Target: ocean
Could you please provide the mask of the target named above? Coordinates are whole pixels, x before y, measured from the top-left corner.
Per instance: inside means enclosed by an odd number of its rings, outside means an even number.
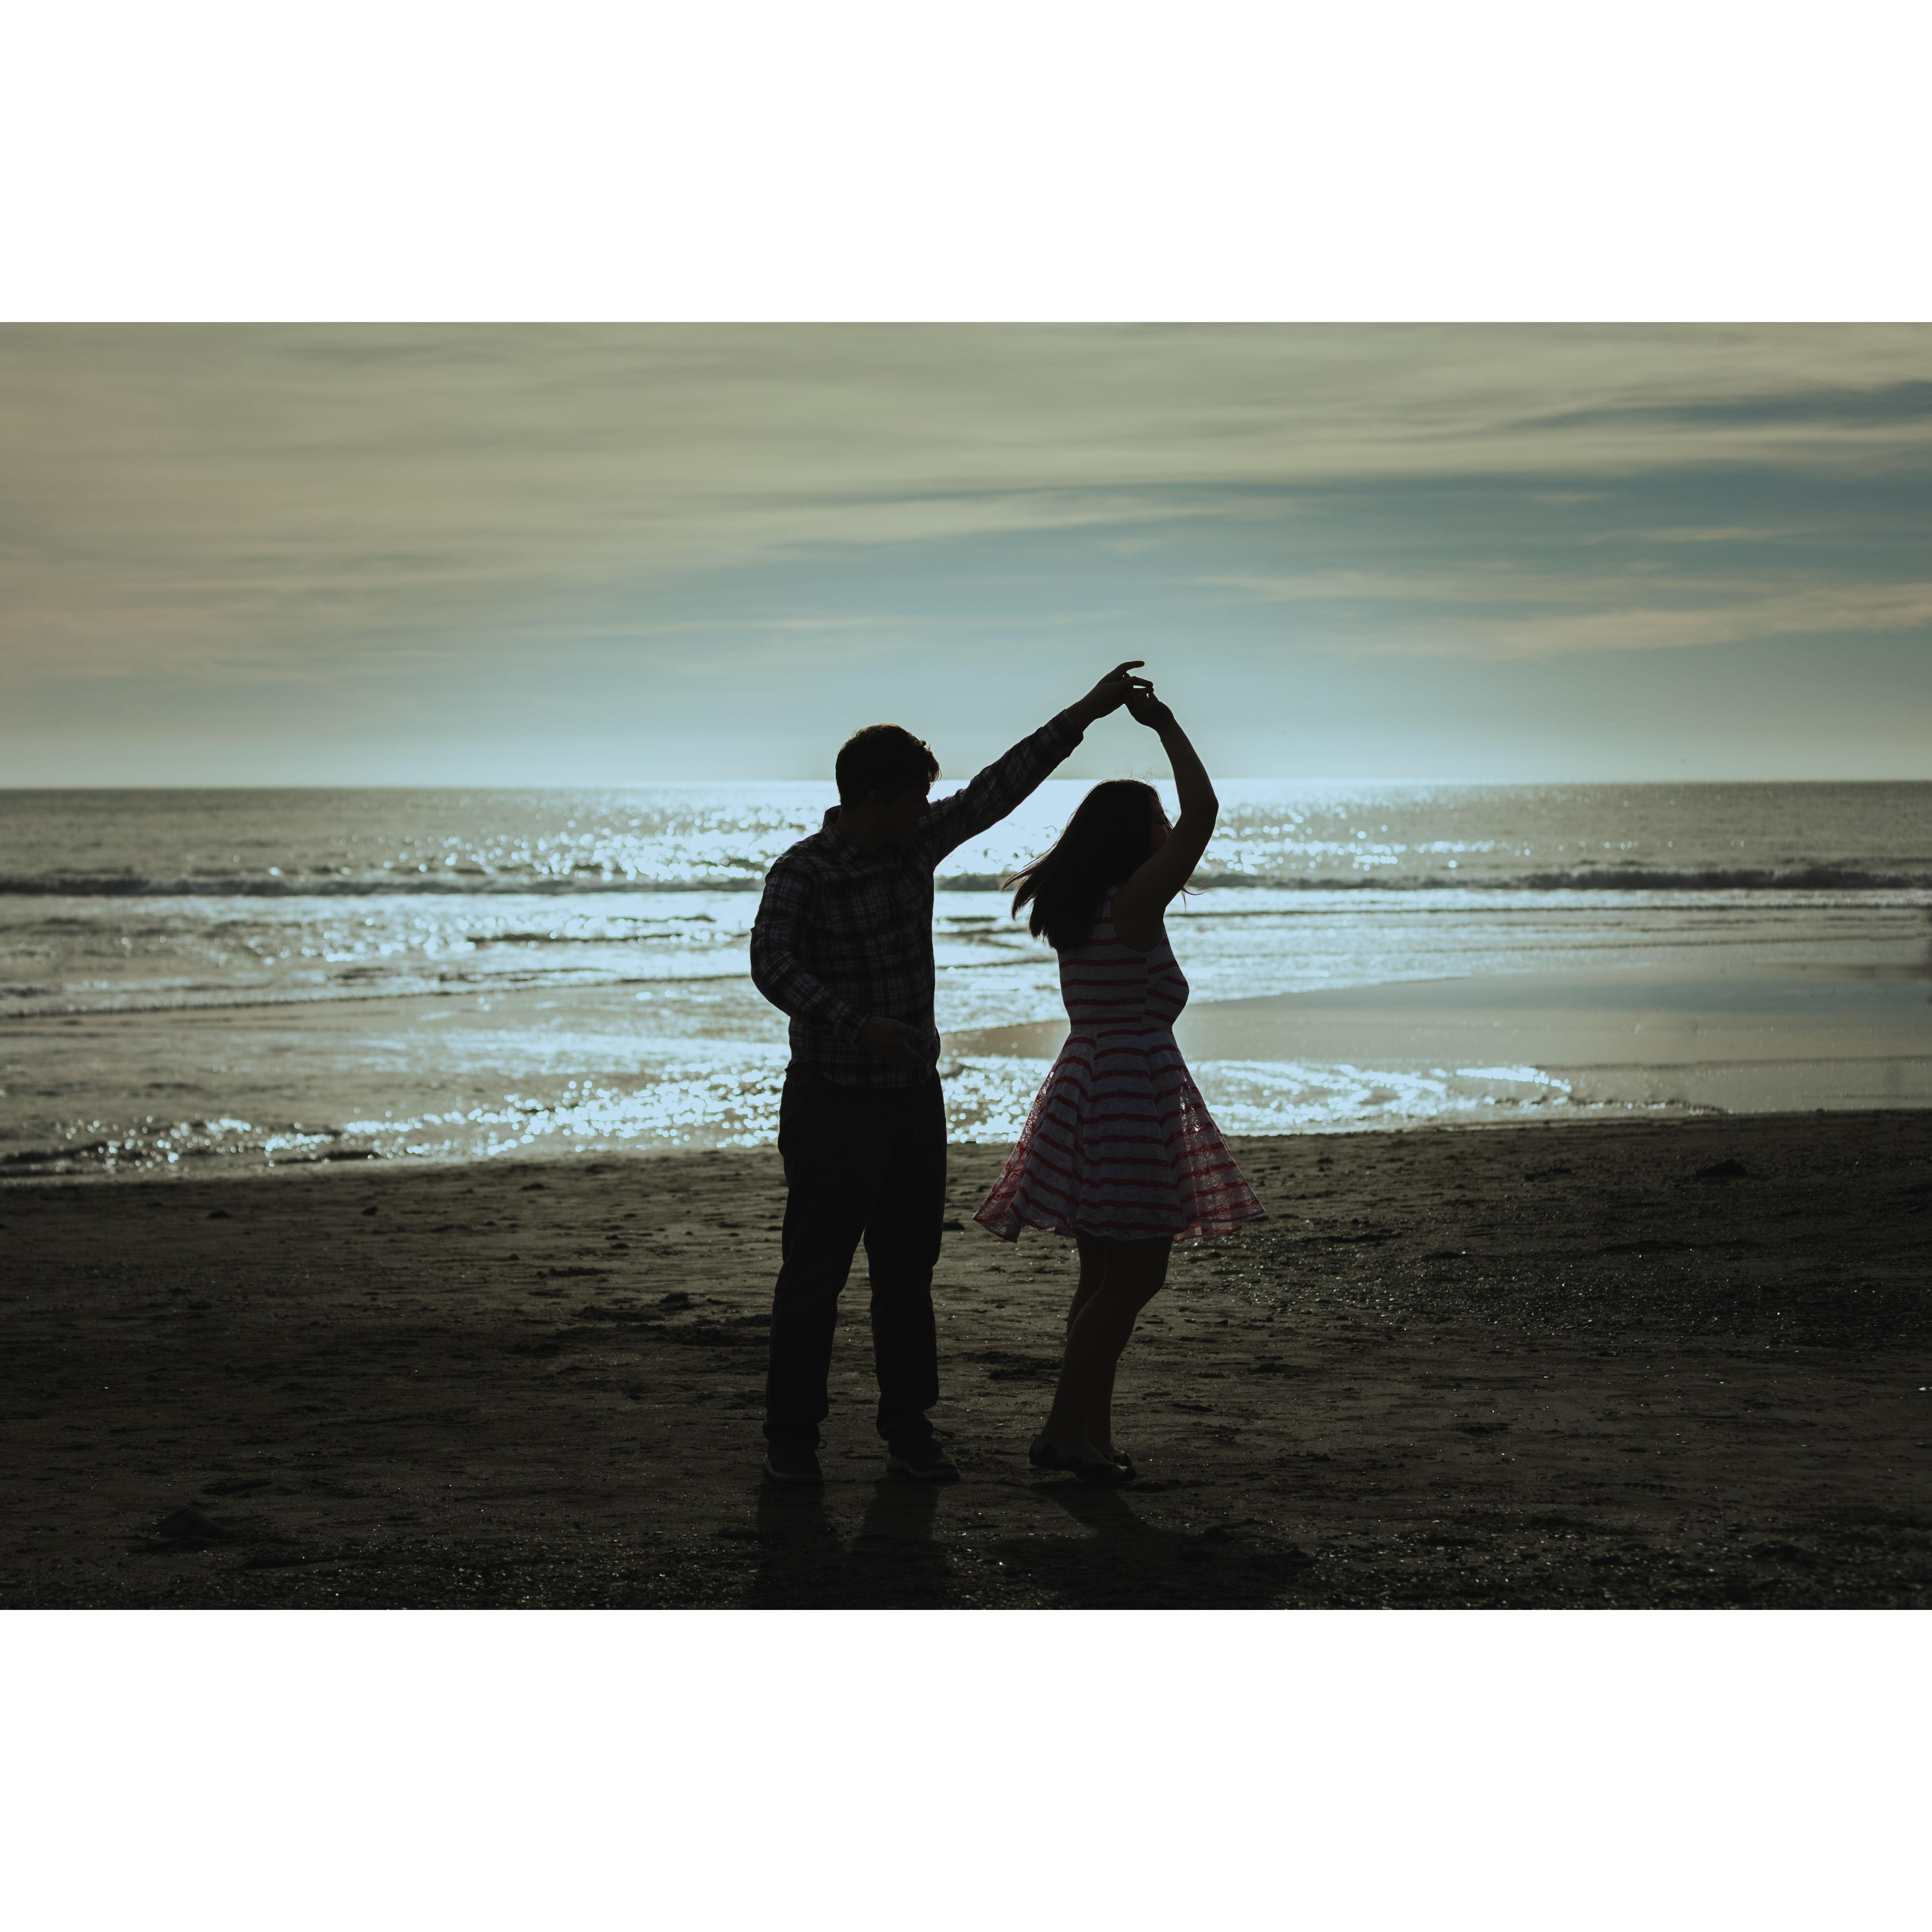
[[[0,1174],[196,1170],[351,1159],[442,1159],[745,1145],[773,1137],[785,1024],[749,984],[746,946],[764,869],[834,802],[830,784],[742,783],[565,789],[0,791]],[[1179,1033],[1204,1094],[1229,1132],[1283,1132],[1705,1109],[1932,1105],[1932,783],[1448,786],[1222,782],[1222,824],[1169,929],[1193,994]],[[1010,1140],[1054,1048],[1060,1012],[1052,956],[1010,917],[998,881],[1051,841],[1087,784],[1056,779],[942,868],[934,910],[943,1076],[956,1140]]]

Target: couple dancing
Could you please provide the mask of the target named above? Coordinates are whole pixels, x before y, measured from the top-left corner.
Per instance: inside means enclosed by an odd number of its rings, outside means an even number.
[[[764,996],[791,1016],[778,1141],[788,1191],[770,1333],[765,1473],[780,1482],[815,1484],[838,1298],[862,1239],[868,1267],[880,1434],[892,1472],[935,1484],[958,1478],[927,1418],[939,1394],[932,1284],[944,1216],[946,1137],[934,1013],[933,872],[946,855],[1009,814],[1075,748],[1088,725],[1120,706],[1160,737],[1175,780],[1180,814],[1170,827],[1154,789],[1136,781],[1108,781],[1089,791],[1053,848],[1018,874],[1015,904],[1057,952],[1071,1030],[1002,1174],[975,1220],[1008,1241],[1028,1226],[1075,1238],[1080,1262],[1058,1388],[1028,1460],[1097,1484],[1131,1480],[1133,1465],[1112,1440],[1114,1369],[1141,1311],[1162,1286],[1175,1240],[1226,1233],[1262,1212],[1190,1080],[1171,1030],[1189,992],[1164,932],[1163,915],[1204,852],[1219,808],[1206,771],[1178,723],[1131,660],[946,799],[928,802],[939,766],[926,743],[894,724],[868,727],[842,748],[836,766],[840,805],[770,869],[751,940],[752,976]]]

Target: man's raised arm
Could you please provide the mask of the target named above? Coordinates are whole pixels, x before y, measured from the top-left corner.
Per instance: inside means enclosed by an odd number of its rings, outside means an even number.
[[[1148,687],[1146,680],[1130,675],[1144,661],[1124,662],[1102,678],[1090,692],[981,771],[961,792],[938,802],[921,821],[917,843],[936,865],[946,854],[1006,816],[1037,787],[1078,744],[1087,726],[1120,706],[1135,689]]]

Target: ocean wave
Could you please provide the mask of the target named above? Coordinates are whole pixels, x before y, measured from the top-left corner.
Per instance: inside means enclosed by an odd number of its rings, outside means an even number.
[[[762,890],[762,879],[735,876],[691,879],[496,874],[482,879],[434,875],[355,878],[326,875],[285,878],[249,874],[160,879],[116,875],[45,874],[22,877],[0,876],[0,896],[118,898],[249,897],[273,898],[414,896],[467,897],[598,895],[620,893],[754,892]]]
[[[1518,873],[1326,875],[1240,874],[1196,874],[1192,888],[1263,888],[1276,890],[1340,891],[1630,891],[1647,892],[1901,890],[1932,889],[1932,869],[1914,872],[1878,872],[1850,866],[1811,866],[1780,870],[1732,868],[1670,869],[1639,866],[1601,867],[1586,866],[1565,871],[1540,870]]]
[[[1319,892],[1688,891],[1836,891],[1932,890],[1932,868],[1878,871],[1854,865],[1820,864],[1781,868],[1682,868],[1583,866],[1567,870],[1324,874],[1262,872],[1222,872],[1196,875],[1193,888]],[[0,876],[0,896],[151,898],[346,898],[433,896],[441,898],[759,892],[763,881],[742,877],[682,878],[493,875],[489,878],[268,878],[250,874],[171,879],[94,875]],[[935,887],[946,892],[1002,893],[1010,889],[1006,878],[998,874],[957,873],[937,876]]]
[[[1922,889],[1932,886],[1932,872],[1875,872],[1856,866],[1820,865],[1786,869],[1714,868],[1665,871],[1640,866],[1585,868],[1564,872],[1543,872],[1525,874],[1518,883],[1523,890],[1751,890],[1815,891]]]
[[[1672,870],[1634,866],[1597,868],[1587,866],[1568,871],[1538,870],[1528,872],[1325,874],[1254,873],[1197,873],[1190,881],[1190,890],[1232,889],[1319,892],[1360,892],[1686,891],[1757,890],[1792,892],[1932,890],[1932,869],[1910,872],[1872,871],[1850,866],[1814,866],[1784,869],[1706,868]],[[940,877],[935,882],[942,890],[961,891],[1006,890],[1006,882],[990,874],[962,874]]]
[[[360,1003],[618,988],[674,988],[735,982],[747,976],[742,972],[626,976],[569,968],[567,974],[536,972],[484,975],[440,974],[434,980],[400,972],[392,980],[346,983],[339,981],[291,988],[194,989],[156,994],[112,995],[88,1000],[76,1000],[63,988],[46,989],[48,998],[63,1003],[0,1007],[0,1019],[80,1019],[182,1012],[346,1005]]]

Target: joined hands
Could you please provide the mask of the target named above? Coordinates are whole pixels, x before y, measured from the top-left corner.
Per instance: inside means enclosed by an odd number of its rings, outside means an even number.
[[[1148,680],[1131,675],[1145,662],[1141,659],[1123,662],[1097,682],[1090,692],[1069,709],[1084,727],[1112,712],[1142,691],[1152,691]]]
[[[1143,680],[1124,701],[1127,711],[1137,722],[1160,734],[1174,728],[1176,722],[1171,708],[1157,698],[1151,682]]]

